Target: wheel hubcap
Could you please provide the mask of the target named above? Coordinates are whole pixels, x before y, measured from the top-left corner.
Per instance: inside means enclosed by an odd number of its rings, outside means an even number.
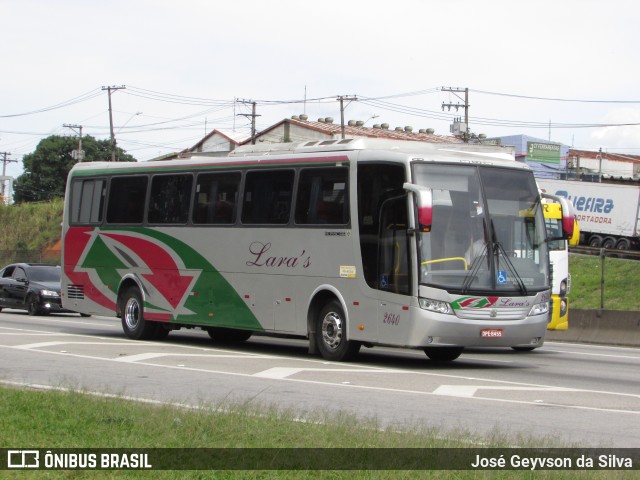
[[[325,345],[332,349],[337,349],[342,340],[343,331],[342,326],[342,321],[339,315],[334,312],[330,312],[324,318],[322,324],[322,338]]]
[[[125,321],[128,328],[134,331],[138,325],[140,318],[140,308],[139,304],[137,300],[132,298],[127,301],[125,308]]]

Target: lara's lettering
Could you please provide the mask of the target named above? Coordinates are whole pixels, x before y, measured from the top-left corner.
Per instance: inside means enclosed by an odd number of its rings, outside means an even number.
[[[299,255],[293,256],[281,256],[271,255],[267,252],[271,251],[272,245],[270,242],[264,243],[255,241],[249,247],[249,251],[252,256],[252,258],[246,262],[246,265],[250,267],[280,267],[295,268],[299,266],[303,268],[308,268],[311,263],[311,259],[310,255],[307,255],[305,249],[302,250]]]

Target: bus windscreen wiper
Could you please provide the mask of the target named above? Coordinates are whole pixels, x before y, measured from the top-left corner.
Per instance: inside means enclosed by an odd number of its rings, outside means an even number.
[[[482,251],[478,256],[473,259],[472,264],[472,268],[467,273],[464,278],[461,289],[461,294],[467,294],[470,287],[482,264],[482,259],[487,253],[487,262],[489,259],[487,250],[488,246],[485,244]]]
[[[496,273],[498,270],[498,262],[501,255],[504,259],[508,269],[515,279],[519,288],[521,294],[528,295],[528,291],[522,279],[515,268],[502,244],[498,241],[495,232],[495,228],[492,220],[491,219],[492,235],[492,239],[494,247],[494,252],[496,260]]]

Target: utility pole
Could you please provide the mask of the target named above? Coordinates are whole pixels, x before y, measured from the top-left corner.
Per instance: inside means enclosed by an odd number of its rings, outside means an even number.
[[[110,123],[111,152],[111,161],[116,162],[116,143],[113,123],[112,108],[111,96],[113,91],[116,91],[122,89],[126,89],[126,86],[122,85],[123,86],[102,86],[102,91],[107,90],[108,92],[109,117]]]
[[[237,101],[241,103],[248,104],[252,105],[252,114],[238,114],[246,117],[251,117],[251,144],[255,146],[256,128],[256,117],[261,115],[256,114],[256,102],[251,100],[238,99]]]
[[[78,147],[77,153],[74,158],[79,162],[84,161],[84,152],[82,149],[82,132],[83,126],[79,125],[67,124],[63,124],[63,127],[72,129],[76,134],[77,132],[79,136]],[[72,154],[73,157],[73,151]]]
[[[341,138],[345,140],[345,132],[344,109],[345,109],[344,102],[345,100],[350,101],[356,101],[358,97],[354,96],[342,96],[342,95],[337,97],[340,103],[341,125]]]
[[[3,204],[5,201],[5,182],[7,177],[6,176],[6,167],[7,163],[16,162],[17,162],[17,160],[13,160],[7,159],[7,156],[12,154],[8,152],[0,152],[0,153],[3,157],[2,183],[1,186],[1,197]]]
[[[469,88],[460,89],[462,88],[442,87],[440,91],[447,91],[454,94],[461,93],[465,93],[464,100],[464,104],[457,103],[455,104],[449,103],[445,104],[443,101],[442,106],[442,111],[446,107],[450,110],[452,107],[456,109],[457,112],[459,108],[464,108],[465,114],[465,129],[463,138],[465,143],[468,143],[470,135],[469,126],[469,103],[468,99],[469,93]],[[460,98],[457,94],[456,96]]]

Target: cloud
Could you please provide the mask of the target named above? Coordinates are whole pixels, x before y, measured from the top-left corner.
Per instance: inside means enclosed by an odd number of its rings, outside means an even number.
[[[628,124],[625,125],[605,127],[594,131],[590,134],[590,139],[595,145],[599,145],[607,149],[636,149],[640,148],[640,106],[636,107],[621,107],[610,110],[603,118],[601,123],[612,124]]]

